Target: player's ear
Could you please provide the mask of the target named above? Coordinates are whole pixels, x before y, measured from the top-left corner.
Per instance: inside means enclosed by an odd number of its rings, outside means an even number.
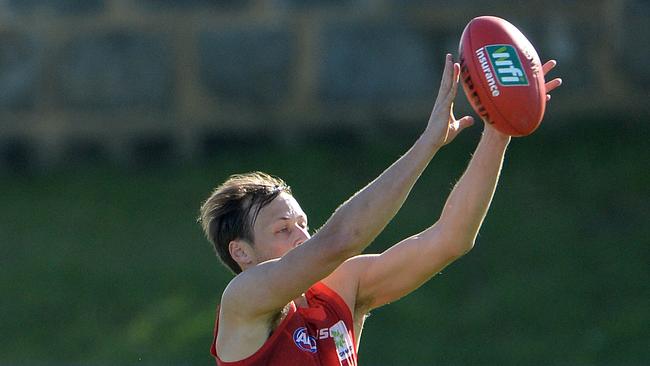
[[[230,254],[234,261],[238,263],[242,269],[254,264],[256,257],[253,249],[249,243],[243,240],[238,239],[230,241],[228,249]]]

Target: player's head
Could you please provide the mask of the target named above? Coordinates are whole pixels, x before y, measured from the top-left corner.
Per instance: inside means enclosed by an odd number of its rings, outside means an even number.
[[[213,245],[218,256],[225,265],[235,273],[241,272],[243,268],[270,259],[279,257],[309,237],[306,227],[306,216],[291,194],[291,188],[281,179],[259,172],[253,172],[244,174],[233,175],[215,189],[201,207],[199,218],[206,236]]]

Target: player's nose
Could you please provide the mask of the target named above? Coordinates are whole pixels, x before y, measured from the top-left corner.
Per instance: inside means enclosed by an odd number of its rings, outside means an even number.
[[[299,226],[297,226],[297,230],[293,231],[296,232],[296,237],[294,241],[294,247],[296,247],[304,242],[308,239],[310,238],[310,236],[307,229]]]

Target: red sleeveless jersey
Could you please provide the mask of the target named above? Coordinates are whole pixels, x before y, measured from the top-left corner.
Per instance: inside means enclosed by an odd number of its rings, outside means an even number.
[[[291,302],[289,312],[285,318],[277,327],[259,350],[252,355],[242,360],[234,362],[227,362],[221,361],[216,353],[216,344],[218,325],[218,313],[214,333],[214,339],[211,348],[211,352],[219,366],[250,366],[254,365],[285,366],[295,365],[306,366],[314,365],[327,366],[357,366],[356,346],[354,342],[353,321],[351,312],[344,300],[334,291],[320,282],[311,287],[305,294],[308,308],[298,308]]]

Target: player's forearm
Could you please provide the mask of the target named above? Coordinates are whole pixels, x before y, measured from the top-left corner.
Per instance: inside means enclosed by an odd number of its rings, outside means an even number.
[[[440,231],[453,251],[461,255],[470,250],[473,245],[481,225],[485,217],[495,191],[502,165],[504,156],[510,137],[502,134],[490,127],[486,127],[483,135],[465,172],[452,191],[446,202],[439,223]]]
[[[434,136],[429,131],[425,131],[407,153],[395,162],[374,180],[338,208],[322,229],[336,231],[343,238],[340,244],[344,246],[342,249],[348,257],[362,252],[377,236],[394,216],[405,201],[411,189],[431,159],[440,148],[434,142]]]

